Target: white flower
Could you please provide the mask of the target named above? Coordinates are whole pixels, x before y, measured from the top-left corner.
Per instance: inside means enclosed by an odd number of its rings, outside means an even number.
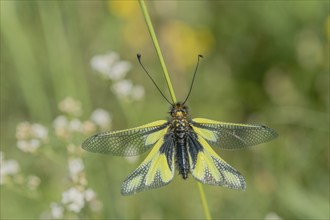
[[[21,140],[17,141],[17,147],[24,152],[26,152],[30,151],[29,148],[30,148],[28,143],[26,143],[28,142],[24,140]]]
[[[83,162],[80,158],[76,158],[74,159],[70,159],[69,162],[69,172],[71,177],[75,178],[78,174],[84,170],[84,166]]]
[[[91,120],[97,124],[99,126],[103,128],[108,128],[112,120],[110,113],[104,110],[99,108],[99,109],[94,110],[91,115]]]
[[[52,218],[57,219],[61,219],[63,218],[64,208],[60,205],[56,203],[51,203],[51,214]]]
[[[78,213],[79,213],[82,208],[83,208],[85,204],[84,197],[84,193],[79,190],[76,188],[72,187],[67,191],[62,193],[62,203],[66,205],[68,210]]]
[[[114,63],[119,59],[119,55],[117,53],[113,52],[109,52],[108,54],[102,55],[95,55],[91,60],[91,67],[102,74],[107,75],[110,70],[111,72],[111,68]]]
[[[61,115],[55,118],[53,122],[53,127],[55,128],[55,132],[57,136],[63,139],[67,139],[68,138],[70,134],[69,133],[69,122],[67,118],[65,116]]]
[[[111,71],[108,74],[108,76],[110,79],[115,81],[123,79],[126,75],[127,73],[131,68],[131,64],[129,62],[125,61],[119,61],[119,62],[114,64],[112,67]]]
[[[120,97],[123,98],[127,98],[131,94],[133,86],[133,83],[129,80],[123,80],[116,83],[112,86],[113,91]]]
[[[55,129],[59,129],[67,127],[69,123],[66,117],[62,115],[59,115],[61,116],[57,116],[54,120],[53,122],[53,126]]]
[[[132,90],[131,93],[131,95],[132,99],[137,101],[142,99],[144,97],[145,93],[144,87],[140,85],[135,85]]]
[[[91,189],[90,188],[86,190],[85,193],[85,198],[87,202],[89,202],[96,198],[96,196],[95,192]]]
[[[4,159],[4,155],[1,151],[0,171],[0,185],[2,185],[6,182],[5,181],[6,176],[13,176],[19,172],[19,165],[17,161],[12,159],[10,160],[6,160]]]
[[[34,123],[36,124],[31,124],[28,122],[24,122],[19,124],[18,123],[16,130],[16,138],[18,139],[17,143],[17,147],[23,151],[26,152],[30,152],[30,153],[34,152],[41,146],[42,142],[46,140],[48,136],[48,129],[42,125],[40,124]]]
[[[35,189],[39,186],[41,181],[39,177],[33,175],[29,175],[31,176],[28,176],[27,181],[27,185],[29,189],[33,190]]]
[[[66,116],[61,115],[57,117],[56,117],[54,121],[53,122],[53,126],[58,137],[68,138],[72,131],[73,132],[83,132],[84,130],[84,124],[77,118],[75,118],[69,121]]]
[[[119,59],[119,55],[115,52],[109,52],[109,53],[102,55],[98,55],[94,56],[91,60],[91,66],[92,68],[110,79],[115,81],[123,79],[131,68],[131,64],[129,62],[125,61],[120,61]]]
[[[69,122],[69,126],[71,131],[80,132],[82,131],[83,127],[82,122],[78,119],[74,119]]]
[[[119,98],[135,100],[135,101],[140,100],[144,97],[145,92],[143,87],[139,85],[134,87],[133,84],[130,80],[124,79],[127,73],[131,68],[131,63],[127,61],[123,61],[119,59],[119,55],[114,52],[110,52],[107,54],[94,56],[91,60],[91,65],[93,69],[99,72],[103,75],[114,81],[112,88],[113,91]]]
[[[59,110],[65,113],[74,115],[76,116],[80,116],[82,112],[81,105],[80,101],[76,100],[71,97],[66,97],[66,98],[62,100],[59,104]]]
[[[23,123],[19,123],[16,128],[16,138],[20,140],[23,139],[28,139],[31,135],[31,126],[29,122],[21,122]]]
[[[42,140],[43,140],[47,139],[48,133],[48,129],[44,126],[40,124],[34,123],[36,124],[32,124],[28,122],[21,122],[23,123],[19,123],[16,128],[16,138],[19,140],[26,140],[32,138],[36,138]]]
[[[48,134],[48,129],[42,125],[40,124],[34,123],[36,124],[32,124],[31,128],[34,136],[35,137],[43,140],[47,138]]]
[[[17,161],[16,160],[10,159],[11,160],[4,161],[2,165],[1,166],[0,171],[1,175],[13,175],[17,174],[19,170],[19,166]]]
[[[29,140],[21,140],[17,141],[17,147],[24,152],[27,152],[32,153],[36,151],[40,146],[41,144],[40,140],[36,139],[33,139]]]
[[[130,99],[137,101],[142,99],[144,97],[145,93],[143,86],[139,85],[133,85],[133,84],[131,80],[121,80],[112,85],[112,89],[113,91],[119,98]]]

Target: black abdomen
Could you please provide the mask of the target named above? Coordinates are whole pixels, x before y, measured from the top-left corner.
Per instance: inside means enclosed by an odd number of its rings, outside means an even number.
[[[186,132],[184,131],[177,131],[175,132],[176,140],[176,161],[180,176],[181,174],[184,180],[188,178],[189,168],[189,160],[186,143]]]

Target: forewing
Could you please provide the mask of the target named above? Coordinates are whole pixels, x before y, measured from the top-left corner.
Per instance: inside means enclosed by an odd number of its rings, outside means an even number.
[[[166,134],[163,138],[159,139],[146,158],[138,168],[134,172],[129,175],[123,183],[121,190],[122,195],[130,195],[142,191],[155,188],[158,188],[168,184],[172,180],[174,176],[174,140],[172,134]]]
[[[228,123],[220,122],[212,120],[200,118],[192,119],[191,125],[194,131],[199,135],[205,139],[211,146],[218,147],[229,150],[232,149],[238,149],[270,141],[278,136],[278,135],[274,129],[261,125],[256,125],[242,124]]]
[[[237,190],[246,188],[246,184],[244,178],[238,171],[228,164],[216,154],[204,138],[199,135],[195,134],[194,132],[190,132],[187,138],[187,142],[189,158],[190,166],[190,171],[194,178],[203,183],[206,184],[222,186]]]
[[[99,133],[90,137],[82,143],[82,148],[90,152],[94,152],[106,154],[110,154],[118,156],[131,156],[138,155],[148,150],[162,137],[167,133],[168,127],[168,122],[164,120],[160,120],[138,127],[119,131],[111,132],[107,132]]]

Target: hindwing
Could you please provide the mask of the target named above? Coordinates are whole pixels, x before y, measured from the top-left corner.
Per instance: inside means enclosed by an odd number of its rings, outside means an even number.
[[[201,136],[193,132],[189,132],[187,139],[188,153],[189,155],[190,171],[194,178],[201,182],[205,184],[215,185],[227,187],[233,189],[245,189],[246,185],[245,181],[243,177],[238,171],[228,164],[216,154],[206,140]]]
[[[158,140],[146,158],[137,169],[130,174],[123,183],[121,190],[122,195],[128,195],[132,194],[149,189],[158,188],[168,184],[173,178],[175,169],[174,164],[174,138],[172,134],[168,134]]]

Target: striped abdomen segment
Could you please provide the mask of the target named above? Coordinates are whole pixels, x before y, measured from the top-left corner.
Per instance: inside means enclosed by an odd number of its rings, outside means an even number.
[[[189,160],[187,146],[187,133],[184,128],[183,128],[179,126],[176,130],[175,128],[176,144],[175,142],[176,148],[176,161],[180,176],[181,174],[184,180],[188,178],[189,168]]]

